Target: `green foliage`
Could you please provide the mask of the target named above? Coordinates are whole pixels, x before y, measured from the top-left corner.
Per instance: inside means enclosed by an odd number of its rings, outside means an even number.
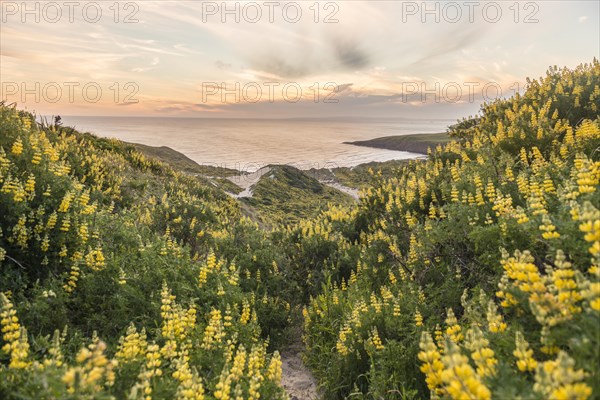
[[[9,367],[2,367],[3,382],[0,391],[8,397],[136,397],[150,391],[155,398],[185,397],[191,386],[196,397],[203,386],[206,398],[216,398],[226,385],[237,352],[251,354],[264,366],[237,365],[244,370],[231,383],[232,389],[278,399],[283,391],[277,387],[279,366],[276,361],[269,372],[266,351],[269,334],[280,341],[293,310],[277,292],[281,287],[260,285],[258,275],[271,282],[273,257],[258,266],[244,258],[246,247],[230,248],[231,232],[245,231],[244,240],[257,245],[268,239],[257,226],[243,218],[236,202],[201,179],[177,171],[138,152],[133,146],[115,140],[101,139],[66,128],[36,124],[33,116],[2,105],[0,117],[0,228],[0,291],[5,294],[2,323],[4,347],[0,357]],[[119,352],[132,324],[139,330],[144,329],[156,350],[165,375],[150,375],[151,367],[142,361],[121,366]],[[167,291],[191,312],[186,318],[165,312]],[[189,333],[171,337],[169,325],[188,324]],[[211,323],[224,332],[215,338],[214,349],[204,343],[215,333]],[[53,342],[48,338],[68,327],[68,333]],[[141,359],[152,356],[148,346],[141,349]],[[263,316],[269,325],[262,331],[258,316]],[[252,375],[265,378],[262,385],[252,381]],[[86,346],[96,355],[88,360]],[[272,251],[263,253],[265,260],[276,253]],[[87,362],[98,363],[96,371]]]
[[[304,311],[307,360],[323,383],[325,398],[402,398],[436,396],[455,398],[472,398],[528,396],[541,398],[579,395],[582,399],[597,391],[599,316],[600,215],[597,206],[600,202],[598,187],[600,181],[598,100],[600,95],[600,64],[596,61],[573,70],[551,69],[544,79],[530,82],[526,94],[483,106],[481,115],[450,127],[450,135],[458,139],[433,150],[426,160],[409,162],[392,175],[374,175],[379,178],[365,190],[356,214],[343,222],[359,231],[347,237],[332,229],[328,234],[346,254],[357,247],[359,256],[350,272],[336,275]],[[538,366],[526,374],[515,367],[515,332],[522,333],[533,347]],[[483,290],[496,305],[488,310],[486,301],[480,314],[468,310],[469,298]],[[492,353],[493,373],[478,369],[479,355],[473,355],[474,343]],[[555,368],[564,377],[551,385],[544,382],[544,368]],[[508,255],[528,249],[531,261],[511,261]],[[521,280],[528,277],[540,282],[537,295]],[[464,376],[453,376],[452,364],[461,359]],[[423,332],[435,332],[436,342],[423,340]],[[470,382],[468,391],[455,390],[461,382]],[[514,268],[527,268],[529,276],[514,272]],[[455,322],[447,315],[452,309],[459,321]],[[346,267],[331,268],[330,276]],[[481,337],[473,342],[464,337]],[[429,357],[439,357],[427,365]],[[335,251],[327,257],[336,260]]]
[[[157,398],[284,398],[280,385],[281,362],[275,349],[283,347],[302,313],[307,362],[321,382],[325,399],[503,398],[589,398],[599,393],[600,245],[600,118],[600,64],[596,61],[573,70],[552,68],[541,80],[530,81],[526,94],[482,106],[481,114],[450,127],[448,141],[432,150],[426,159],[321,172],[363,192],[359,203],[292,167],[274,167],[254,186],[252,198],[237,201],[196,172],[188,161],[167,150],[145,149],[187,173],[140,153],[138,147],[57,126],[37,125],[32,115],[0,104],[0,276],[2,340],[0,398]],[[223,178],[231,171],[213,171]]]

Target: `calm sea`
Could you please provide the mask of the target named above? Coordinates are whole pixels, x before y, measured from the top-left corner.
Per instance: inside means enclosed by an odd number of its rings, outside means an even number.
[[[412,153],[370,148],[351,145],[342,142],[370,139],[383,136],[422,133],[443,132],[455,120],[427,119],[351,119],[347,120],[327,119],[216,119],[182,118],[114,117],[72,117],[63,117],[63,124],[104,137],[118,138],[125,141],[154,146],[167,146],[184,154],[201,165],[212,165],[253,172],[268,164],[288,164],[303,169],[358,165],[365,162],[413,158],[419,155]]]

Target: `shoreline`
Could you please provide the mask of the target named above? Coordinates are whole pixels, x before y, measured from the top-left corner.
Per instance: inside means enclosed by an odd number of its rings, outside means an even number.
[[[201,164],[191,158],[183,153],[168,146],[154,146],[133,142],[124,141],[122,142],[134,147],[139,151],[147,155],[168,163],[177,168],[186,172],[199,174],[205,176],[225,178],[231,178],[254,174],[263,169],[275,166],[290,166],[306,173],[310,171],[318,170],[347,168],[350,169],[367,165],[406,161],[422,158],[425,153],[384,147],[370,146],[364,143],[378,140],[383,138],[378,138],[367,141],[341,142],[347,144],[393,151],[401,151],[413,153],[413,157],[388,159],[382,160],[371,160],[348,166],[340,166],[318,167],[309,164],[303,165],[299,165],[295,163],[271,163],[263,165],[255,170],[241,169],[237,169],[220,166],[216,166],[212,163]]]

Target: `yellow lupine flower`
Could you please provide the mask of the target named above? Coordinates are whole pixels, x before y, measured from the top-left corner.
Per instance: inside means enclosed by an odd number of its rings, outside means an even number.
[[[517,331],[515,340],[516,348],[513,354],[517,359],[516,364],[519,370],[524,372],[527,371],[534,371],[537,366],[537,361],[533,357],[533,351],[529,347],[529,343],[526,341],[521,332]]]
[[[202,348],[209,350],[215,346],[220,344],[222,339],[225,336],[221,313],[219,310],[213,309],[210,314],[209,324],[205,327],[203,339],[202,344]]]
[[[488,328],[491,332],[496,333],[506,331],[507,325],[503,320],[502,315],[498,313],[497,307],[493,300],[489,300],[488,304],[487,313],[486,317],[488,322]]]
[[[467,331],[466,346],[471,352],[471,357],[477,367],[477,374],[482,377],[495,375],[496,372],[495,367],[498,361],[495,357],[495,353],[489,346],[489,341],[484,336],[480,329],[476,326],[475,326]]]
[[[448,342],[441,360],[445,368],[441,373],[441,377],[444,390],[450,398],[457,400],[471,399],[486,400],[491,399],[491,393],[470,365],[467,357],[461,354],[457,346],[452,342]]]
[[[592,245],[589,249],[589,252],[594,256],[600,255],[600,211],[593,206],[590,202],[585,202],[582,210],[578,216],[578,220],[582,221],[579,227],[580,230],[585,233],[584,238],[588,243],[592,243]]]
[[[72,293],[73,291],[76,287],[80,274],[80,270],[78,266],[77,265],[73,265],[70,270],[69,277],[66,284],[63,285],[63,289],[68,293]]]
[[[447,327],[446,329],[446,333],[452,341],[457,343],[461,341],[464,337],[461,332],[461,328],[456,318],[452,309],[448,307],[447,313],[447,317],[445,321]]]
[[[71,192],[67,192],[63,198],[61,202],[57,211],[60,213],[64,213],[68,212],[69,208],[71,207],[71,203],[73,199],[73,195]]]
[[[5,343],[2,350],[10,355],[10,360],[8,367],[12,369],[27,369],[32,364],[29,360],[29,344],[27,338],[27,334],[24,328],[20,326],[16,311],[13,305],[4,293],[0,293],[0,300],[2,304],[0,315],[0,325],[2,333],[2,337]]]
[[[371,346],[376,350],[382,350],[385,348],[378,333],[378,331],[376,327],[374,327],[371,331],[368,339],[367,340],[367,347]]]
[[[419,310],[416,310],[414,320],[415,320],[415,324],[418,328],[419,327],[423,326],[423,318]]]
[[[30,174],[26,182],[24,190],[29,194],[33,194],[35,190],[35,186],[36,182],[35,176],[32,174]]]
[[[560,233],[556,232],[556,228],[553,224],[550,219],[546,214],[542,218],[543,224],[539,226],[539,230],[543,231],[542,236],[545,239],[555,239],[560,237]]]
[[[148,342],[147,344],[145,329],[142,329],[141,332],[137,332],[136,326],[131,323],[126,332],[126,336],[122,336],[119,340],[119,344],[118,349],[115,355],[116,359],[122,362],[126,362],[134,360],[138,358],[144,358],[148,347]]]
[[[97,247],[97,248],[90,251],[88,253],[85,257],[86,265],[92,269],[92,270],[97,271],[101,269],[106,265],[106,261],[101,247]]]
[[[538,365],[536,369],[534,390],[550,398],[555,398],[578,399],[585,400],[591,396],[592,392],[591,388],[583,382],[587,374],[581,369],[575,370],[575,361],[564,352],[560,351],[556,360],[547,361]]]
[[[23,151],[23,144],[20,137],[13,143],[13,145],[11,149],[11,153],[18,156],[19,155],[21,155]]]
[[[79,365],[68,368],[62,377],[62,381],[67,385],[69,393],[93,393],[101,390],[102,386],[112,386],[114,382],[115,376],[113,370],[118,363],[114,360],[109,360],[104,353],[106,345],[95,337],[92,342],[87,348],[83,347],[76,356],[76,361]]]
[[[282,376],[282,363],[279,352],[275,351],[270,361],[268,368],[266,378],[278,384],[281,380]]]
[[[444,367],[441,361],[441,355],[432,339],[430,334],[427,332],[422,332],[420,342],[420,347],[421,351],[418,355],[419,360],[424,364],[419,368],[426,376],[426,382],[429,389],[434,393],[438,393],[440,385],[442,384],[442,379],[441,374]]]

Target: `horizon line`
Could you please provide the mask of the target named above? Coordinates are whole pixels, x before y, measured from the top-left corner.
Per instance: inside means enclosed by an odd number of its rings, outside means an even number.
[[[183,119],[216,120],[331,120],[335,119],[358,120],[376,120],[385,119],[408,120],[436,120],[443,121],[458,120],[455,118],[423,117],[399,117],[387,116],[375,117],[353,116],[302,117],[272,117],[268,118],[262,117],[207,117],[185,116],[167,116],[145,115],[133,115],[129,116],[117,115],[71,115],[67,114],[57,115],[43,115],[39,114],[35,117],[52,118],[58,116],[62,118],[70,117],[79,118],[148,118]]]

